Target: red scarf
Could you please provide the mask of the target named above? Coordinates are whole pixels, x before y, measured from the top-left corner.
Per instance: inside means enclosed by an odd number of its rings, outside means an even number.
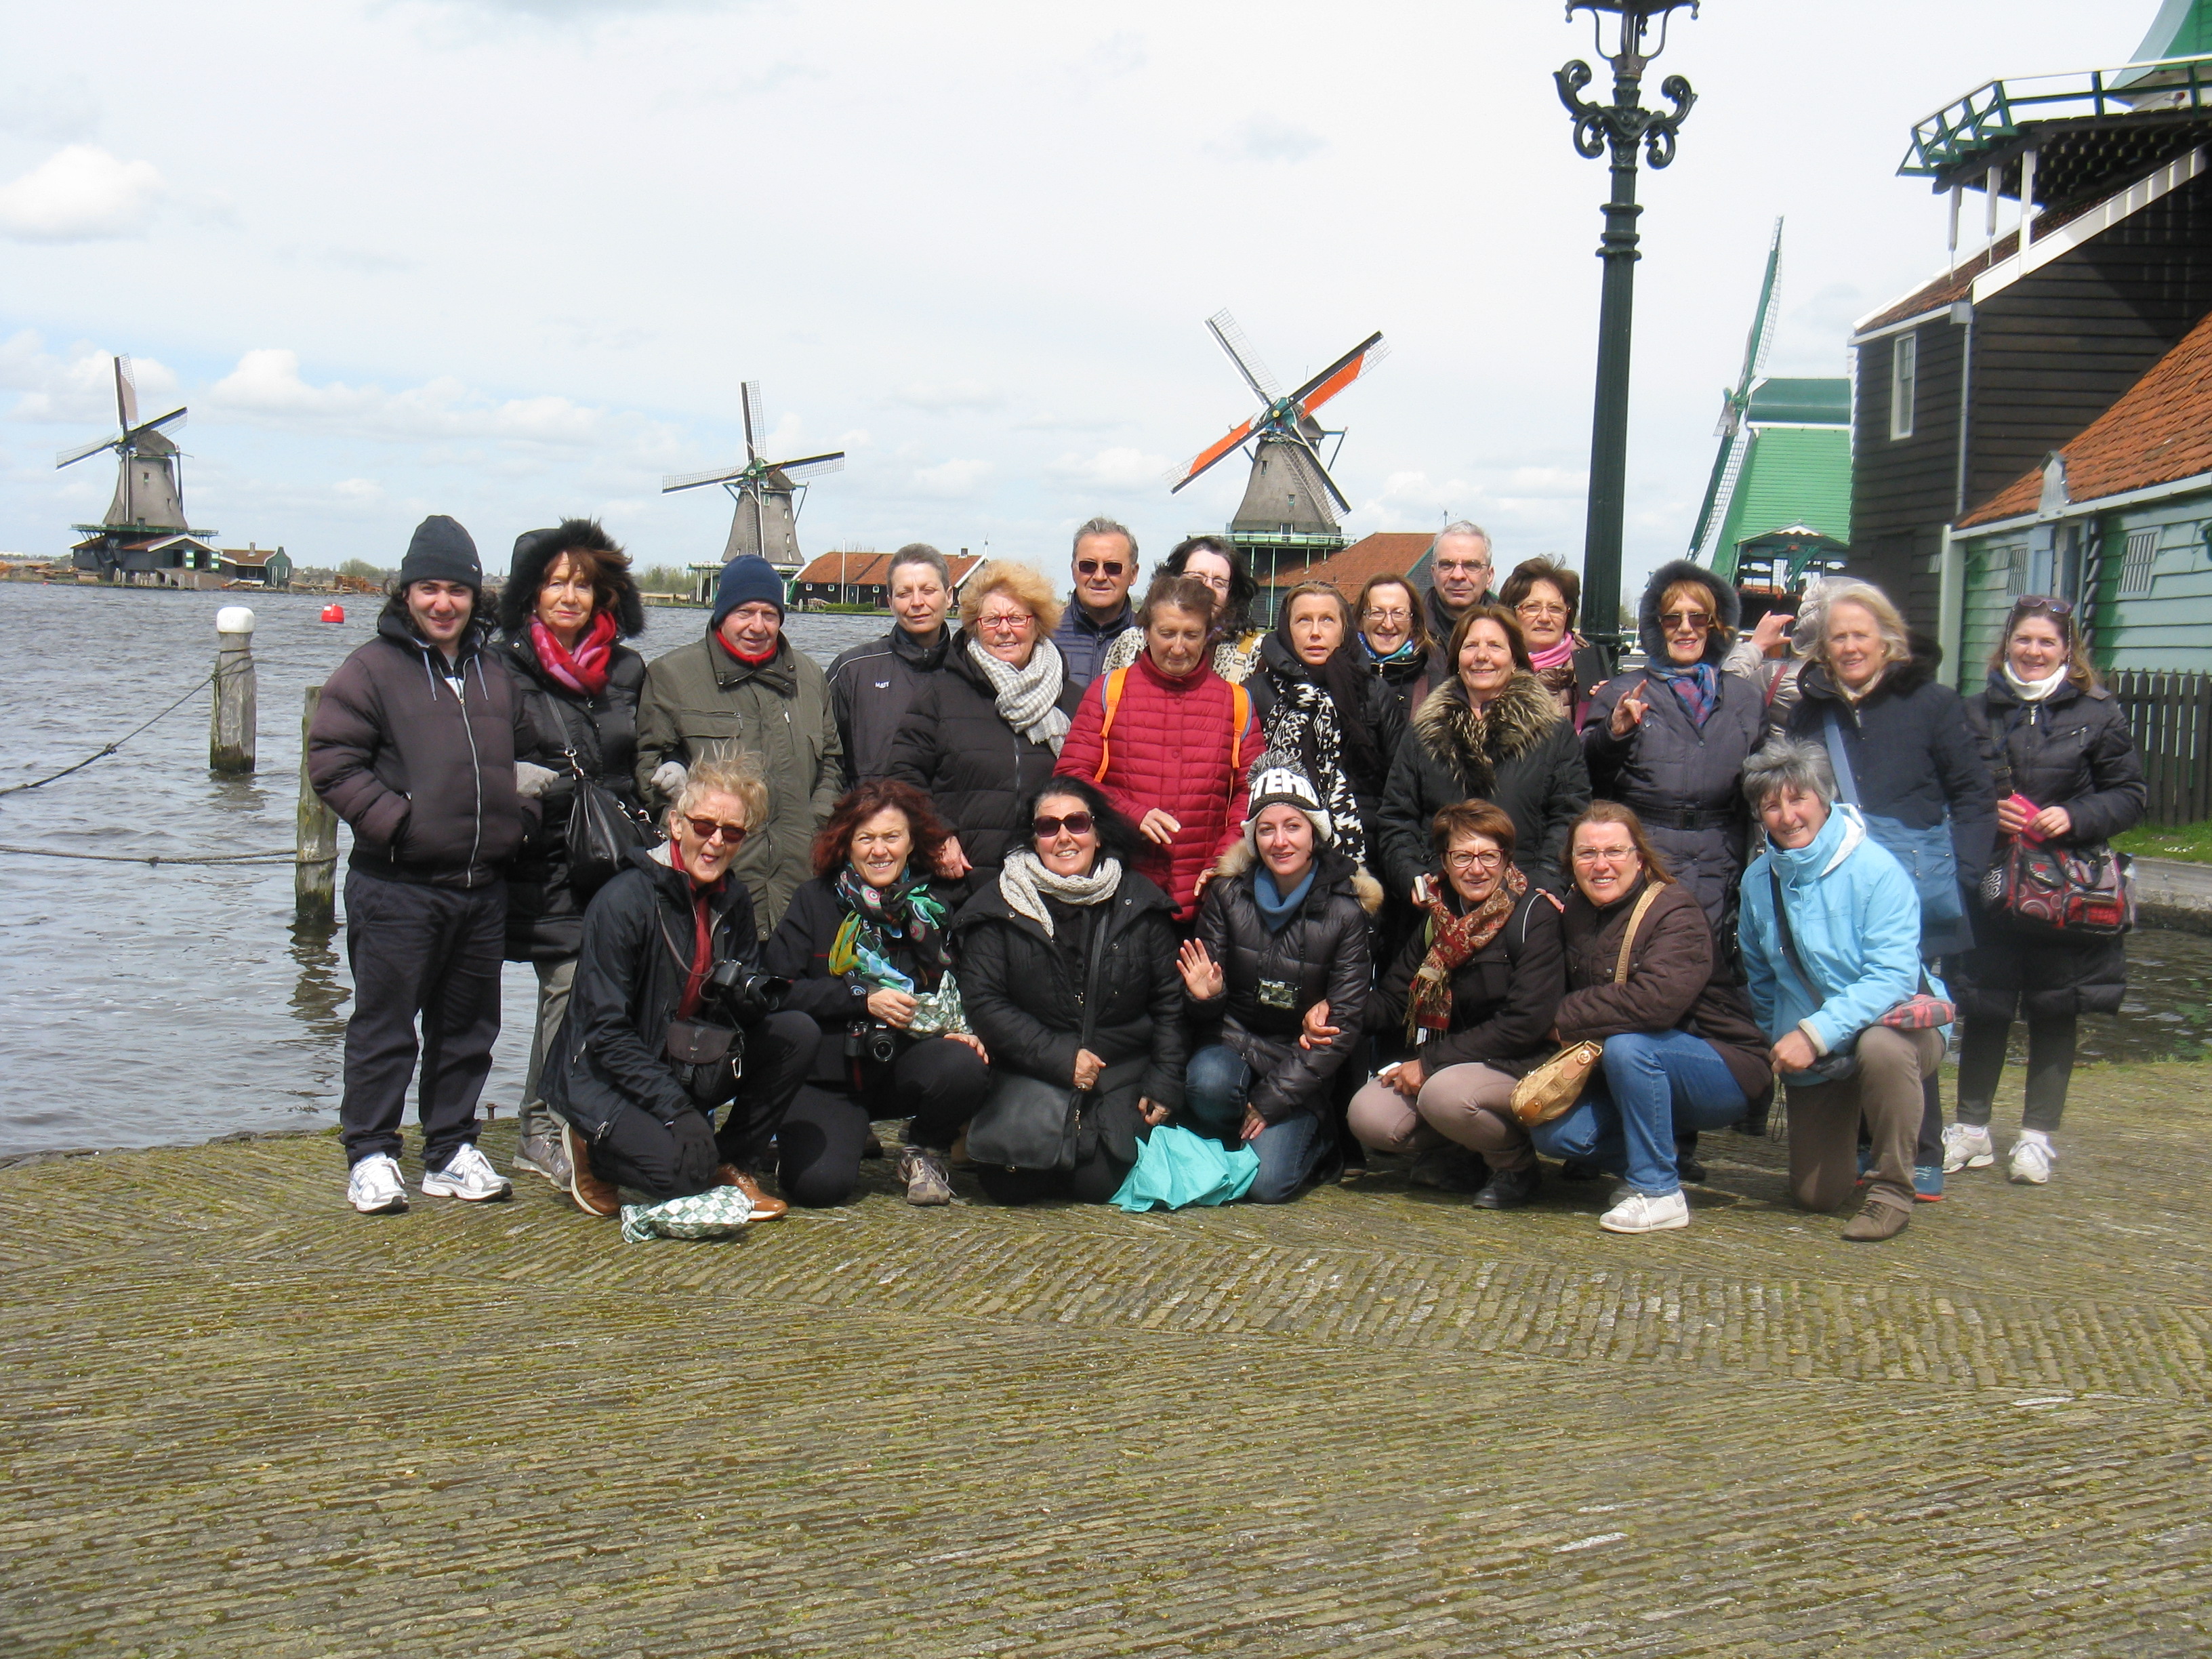
[[[681,1019],[690,1019],[701,1003],[704,981],[712,965],[710,898],[720,891],[727,873],[715,883],[703,888],[695,882],[690,882],[695,926],[693,957],[677,1017]],[[679,843],[672,836],[667,843],[672,866],[689,878]]]
[[[773,659],[781,642],[781,635],[765,653],[757,657],[749,656],[735,648],[719,629],[711,631],[712,638],[734,659],[749,666],[758,667]]]
[[[611,651],[617,630],[615,617],[604,610],[596,615],[573,653],[540,621],[533,617],[530,625],[531,638],[540,665],[556,680],[589,697],[604,691],[611,665]]]
[[[1413,1041],[1419,1030],[1449,1030],[1454,1002],[1450,975],[1500,933],[1528,886],[1526,877],[1509,861],[1498,884],[1483,902],[1462,914],[1455,914],[1443,894],[1444,878],[1430,876],[1431,897],[1423,904],[1429,915],[1430,947],[1408,989],[1406,1038]]]

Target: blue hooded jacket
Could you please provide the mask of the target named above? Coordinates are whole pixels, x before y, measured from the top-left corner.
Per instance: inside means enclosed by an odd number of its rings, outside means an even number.
[[[1771,845],[1748,869],[1741,889],[1740,936],[1750,995],[1759,1022],[1772,1041],[1794,1027],[1804,1031],[1821,1054],[1844,1046],[1884,1013],[1917,992],[1921,975],[1919,900],[1912,881],[1895,858],[1870,839],[1856,806],[1837,802],[1819,834],[1806,848],[1791,850]],[[1778,871],[1798,954],[1821,985],[1807,988],[1788,961],[1775,915],[1770,867]]]

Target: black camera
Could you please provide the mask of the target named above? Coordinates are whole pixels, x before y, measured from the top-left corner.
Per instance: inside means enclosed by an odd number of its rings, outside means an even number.
[[[878,1065],[889,1065],[896,1054],[896,1034],[892,1028],[879,1021],[863,1019],[848,1023],[844,1054],[848,1059],[869,1061]]]
[[[714,999],[726,1015],[739,1025],[753,1024],[781,1008],[792,983],[788,978],[772,975],[732,958],[716,963],[706,982],[707,994]]]

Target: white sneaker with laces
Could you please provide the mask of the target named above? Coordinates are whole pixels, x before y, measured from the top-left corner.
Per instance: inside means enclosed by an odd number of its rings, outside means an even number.
[[[349,1172],[347,1199],[362,1214],[393,1214],[404,1212],[409,1206],[404,1182],[398,1162],[389,1155],[374,1155],[353,1164]]]
[[[1639,1233],[1687,1227],[1689,1224],[1689,1212],[1685,1195],[1680,1190],[1657,1198],[1635,1191],[1601,1217],[1599,1224],[1603,1230],[1621,1233]]]
[[[1954,1122],[1943,1131],[1943,1170],[1948,1174],[1964,1169],[1988,1168],[1994,1163],[1995,1149],[1987,1127]]]
[[[466,1143],[453,1154],[442,1170],[425,1172],[419,1187],[425,1196],[450,1196],[472,1202],[496,1201],[512,1198],[512,1182],[500,1175],[476,1146]]]
[[[2056,1152],[2047,1139],[2033,1132],[2025,1132],[2012,1150],[2008,1164],[2008,1179],[2018,1184],[2047,1184]]]

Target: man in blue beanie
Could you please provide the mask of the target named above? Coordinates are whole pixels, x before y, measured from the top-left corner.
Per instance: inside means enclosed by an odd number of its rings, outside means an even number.
[[[409,1207],[398,1158],[407,1086],[421,1059],[418,1109],[423,1134],[422,1193],[479,1202],[510,1197],[512,1186],[477,1148],[477,1107],[501,1024],[500,986],[507,908],[504,864],[538,822],[538,807],[517,792],[516,758],[537,742],[507,672],[484,660],[489,625],[481,609],[483,575],[473,539],[455,520],[434,514],[416,528],[372,640],[354,651],[325,684],[308,737],[309,777],[317,793],[355,831],[345,892],[347,949],[356,1000],[346,1030],[340,1138],[349,1159],[348,1200],[362,1213],[395,1213]]]
[[[842,751],[828,682],[822,668],[781,635],[786,605],[784,580],[765,559],[750,555],[730,561],[721,570],[705,637],[654,660],[647,670],[637,715],[637,780],[649,809],[663,813],[677,796],[691,761],[708,757],[728,759],[742,752],[754,757],[770,792],[768,813],[750,831],[730,871],[750,891],[760,937],[773,932],[799,884],[811,877],[811,840],[833,808],[842,787]]]

